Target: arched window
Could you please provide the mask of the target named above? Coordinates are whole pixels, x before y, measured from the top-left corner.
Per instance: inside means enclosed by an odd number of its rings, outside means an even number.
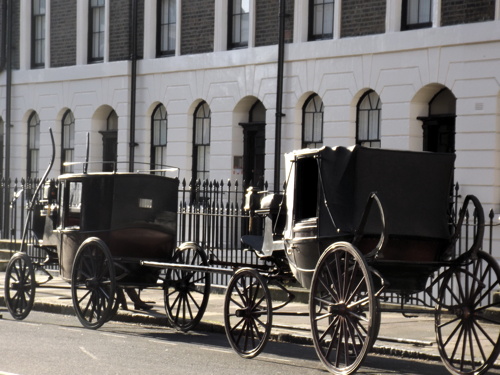
[[[303,108],[303,121],[302,144],[302,148],[315,148],[323,146],[323,103],[319,95],[313,94],[306,101]]]
[[[62,134],[61,167],[61,173],[71,173],[75,170],[72,165],[64,165],[64,163],[69,163],[74,162],[74,151],[75,129],[75,119],[73,114],[69,109],[64,115],[62,121]]]
[[[152,129],[151,136],[152,134],[151,145],[151,167],[154,171],[154,169],[162,169],[164,165],[166,165],[167,132],[167,112],[165,107],[161,104],[159,104],[154,111],[152,117]]]
[[[206,102],[203,102],[198,105],[194,115],[194,126],[193,149],[193,179],[195,180],[199,179],[203,181],[209,177],[210,136],[211,116],[210,108]]]
[[[30,116],[28,120],[28,138],[27,143],[28,147],[27,168],[27,177],[33,179],[38,178],[39,168],[39,159],[40,137],[40,120],[38,114],[34,111]]]
[[[368,147],[377,148],[381,148],[380,130],[381,108],[381,103],[378,94],[372,90],[370,90],[363,95],[360,100],[357,107],[357,127],[356,144]]]

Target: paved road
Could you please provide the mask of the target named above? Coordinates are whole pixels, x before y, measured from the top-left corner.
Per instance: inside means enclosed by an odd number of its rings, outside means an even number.
[[[264,353],[252,360],[242,359],[231,350],[224,335],[216,333],[193,333],[183,334],[171,329],[155,326],[110,322],[97,331],[85,329],[79,325],[74,316],[58,315],[33,311],[30,315],[30,319],[22,322],[12,320],[7,312],[0,310],[4,317],[0,321],[0,353],[0,374],[39,375],[49,374],[53,375],[78,373],[87,374],[167,374],[171,375],[204,374],[230,375],[239,374],[285,374],[290,375],[323,374],[327,373],[317,358],[313,348],[287,343],[269,343]],[[444,375],[448,373],[441,364],[436,362],[414,361],[372,355],[367,358],[359,374],[421,374]],[[496,369],[492,374],[500,374]]]

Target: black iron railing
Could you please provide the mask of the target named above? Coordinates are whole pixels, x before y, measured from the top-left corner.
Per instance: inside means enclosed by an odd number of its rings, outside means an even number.
[[[250,218],[248,213],[243,209],[246,190],[246,186],[237,182],[225,181],[208,181],[192,183],[188,183],[184,180],[180,183],[178,199],[178,226],[177,235],[179,244],[188,241],[196,242],[204,248],[209,256],[219,260],[250,265],[257,265],[260,261],[252,251],[246,251],[240,240],[243,235],[248,234]],[[10,229],[8,233],[1,233],[1,237],[13,244],[20,239],[26,216],[26,211],[38,181],[18,179],[11,181],[2,180],[0,186],[2,197],[6,188],[10,191],[9,212]],[[459,255],[468,249],[473,240],[476,229],[477,220],[474,212],[468,212],[462,233],[455,250]],[[395,294],[386,294],[383,299],[390,303],[417,305],[433,305],[431,298],[425,293],[403,296]],[[487,215],[486,222],[485,240],[482,249],[491,254],[493,250],[494,222],[495,214],[491,209]],[[456,222],[458,214],[457,209],[460,199],[458,183],[454,188],[450,204],[450,217],[452,222]],[[212,282],[216,285],[227,285],[228,275],[214,273]],[[38,253],[36,248],[30,247],[30,256],[44,258],[45,254]],[[35,231],[30,231],[30,241],[36,240],[34,236]],[[31,225],[41,225],[32,221]],[[10,248],[14,252],[14,245]]]

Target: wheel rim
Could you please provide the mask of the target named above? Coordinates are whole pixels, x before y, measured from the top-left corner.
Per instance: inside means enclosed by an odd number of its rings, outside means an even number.
[[[208,302],[210,291],[210,274],[206,272],[199,272],[176,270],[169,269],[166,276],[164,292],[165,308],[168,320],[173,327],[182,331],[187,331],[194,328],[200,321],[206,309]],[[205,252],[200,248],[196,246],[187,246],[176,251],[173,260],[174,263],[190,265],[200,265],[207,266],[208,262]]]
[[[257,356],[263,349],[269,339],[272,325],[272,305],[269,290],[262,276],[252,269],[242,269],[235,274],[231,279],[226,293],[224,309],[225,327],[226,334],[233,349],[241,356],[245,358],[251,358]]]
[[[95,239],[91,239],[84,242],[80,247],[76,255],[72,272],[72,297],[76,315],[84,327],[93,329],[97,329],[108,320],[112,312],[116,289],[115,280],[115,271],[111,255],[106,245],[101,240]]]
[[[9,262],[6,269],[5,282],[4,286],[5,290],[5,299],[7,307],[10,313],[15,319],[20,320],[25,319],[29,314],[33,307],[35,295],[36,285],[33,266],[29,256],[23,253],[18,253],[13,256]]]
[[[494,291],[500,289],[500,269],[497,263],[489,254],[479,251],[476,259],[464,265],[448,271],[448,275],[444,278],[439,291],[439,303],[436,307],[436,316],[435,323],[438,348],[442,359],[445,365],[452,373],[463,374],[481,374],[486,372],[494,363],[500,351],[500,317],[496,314],[487,313],[491,309],[500,307],[500,302],[496,301],[488,302],[488,296]]]
[[[318,262],[312,281],[310,295],[310,316],[313,341],[318,356],[330,372],[340,374],[350,374],[358,369],[376,339],[378,319],[377,301],[373,291],[373,281],[365,260],[361,255],[351,244],[333,244],[325,251]]]

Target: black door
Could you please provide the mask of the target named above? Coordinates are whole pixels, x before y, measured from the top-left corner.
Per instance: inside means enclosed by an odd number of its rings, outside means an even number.
[[[436,152],[455,153],[455,116],[450,116],[444,115],[442,116],[433,116],[425,118],[420,118],[423,122],[423,150],[425,151]]]
[[[103,172],[110,172],[115,170],[115,166],[117,159],[117,131],[114,130],[110,131],[101,131],[103,139]]]
[[[265,123],[242,123],[244,140],[243,174],[244,183],[248,186],[255,186],[263,190],[265,165]]]

